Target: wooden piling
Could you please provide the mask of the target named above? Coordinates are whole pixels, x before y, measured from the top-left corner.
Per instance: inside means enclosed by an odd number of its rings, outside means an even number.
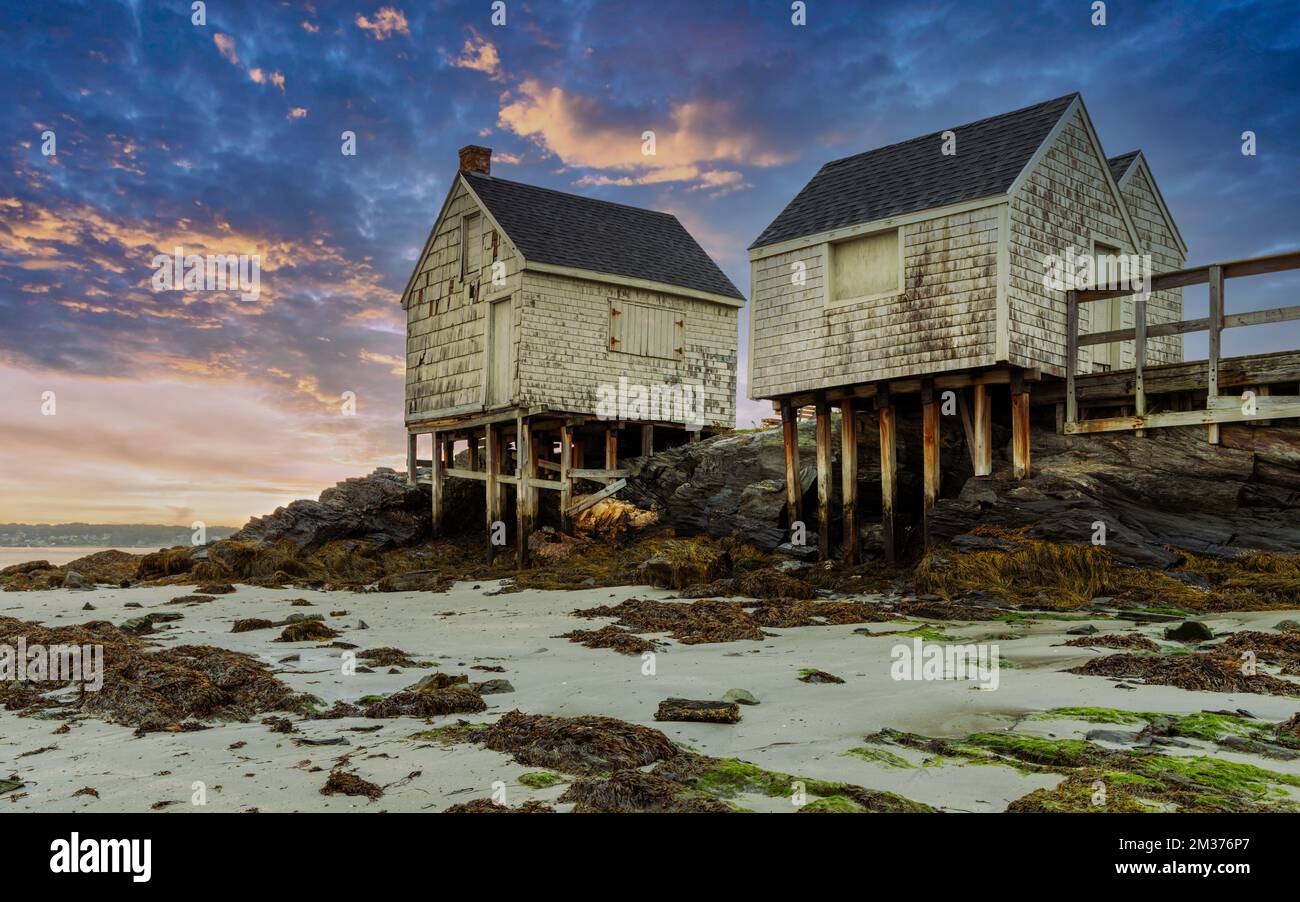
[[[841,435],[842,441],[841,456],[842,509],[844,536],[843,543],[843,557],[846,564],[853,565],[859,562],[859,535],[856,511],[858,459],[857,452],[858,441],[855,404],[852,399],[845,399],[840,403],[841,417]]]
[[[488,561],[494,560],[498,547],[492,541],[494,525],[502,519],[501,508],[501,500],[497,478],[500,468],[501,449],[500,444],[500,435],[498,427],[488,423],[485,427],[484,455],[485,459],[485,497],[486,525],[488,537]]]
[[[897,557],[895,513],[897,494],[896,471],[896,429],[895,410],[886,385],[877,391],[876,402],[879,421],[882,506],[882,539],[886,561],[894,562]]]
[[[417,484],[417,464],[416,449],[418,436],[414,433],[407,433],[407,468],[408,484],[414,486]]]
[[[440,445],[443,440],[436,431],[431,434],[432,441],[431,458],[431,533],[434,538],[438,537],[442,534],[443,518],[443,469],[440,454]]]
[[[991,398],[986,385],[978,384],[973,387],[973,437],[974,475],[979,477],[992,475],[992,416]]]
[[[1012,463],[1012,474],[1014,479],[1021,480],[1029,478],[1031,473],[1030,422],[1030,402],[1029,389],[1020,370],[1014,370],[1011,375]]]
[[[831,441],[831,409],[824,397],[816,400],[816,452],[818,515],[818,551],[820,560],[828,560],[830,556],[831,483],[832,456]]]
[[[538,450],[531,423],[521,415],[517,417],[516,460],[516,521],[517,566],[522,569],[528,565],[528,542],[535,519],[538,502],[538,489],[531,484],[538,477]]]
[[[567,534],[572,532],[571,518],[568,510],[572,502],[572,484],[571,471],[573,467],[574,449],[573,429],[568,425],[562,425],[560,429],[560,509],[561,531]]]
[[[645,457],[653,454],[653,442],[654,426],[650,424],[643,424],[641,428],[641,456]]]
[[[799,472],[799,453],[798,446],[797,413],[794,407],[788,402],[782,402],[781,407],[785,469],[787,515],[789,525],[802,521],[802,487]]]
[[[922,428],[923,450],[923,525],[924,541],[927,547],[932,543],[931,532],[933,509],[939,495],[941,482],[940,461],[940,407],[935,397],[933,380],[927,378],[922,385],[922,407],[923,419]]]
[[[618,430],[611,424],[607,429],[605,435],[605,468],[611,470],[618,468]]]

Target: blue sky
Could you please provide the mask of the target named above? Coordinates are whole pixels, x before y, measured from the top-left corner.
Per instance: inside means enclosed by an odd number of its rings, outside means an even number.
[[[205,24],[195,25],[190,2],[0,2],[3,148],[0,163],[0,380],[0,519],[234,522],[379,464],[400,465],[403,333],[400,294],[455,171],[455,149],[471,141],[495,148],[494,172],[504,177],[675,213],[747,294],[746,247],[822,162],[1080,90],[1108,154],[1142,148],[1197,263],[1300,248],[1300,18],[1284,3],[1109,2],[1104,26],[1093,26],[1091,3],[807,2],[807,25],[794,26],[789,2],[506,2],[506,25],[493,25],[491,2],[208,2]],[[151,258],[179,243],[198,252],[261,253],[263,291],[257,300],[150,291]],[[1282,276],[1229,284],[1229,310],[1291,303],[1296,279]],[[1300,347],[1294,327],[1229,332],[1228,354]],[[639,147],[644,130],[656,130],[660,152],[649,166]],[[357,396],[356,417],[340,417],[337,399],[348,390]],[[58,415],[39,416],[44,391],[58,396]],[[1240,134],[1256,132],[1258,155],[1242,156]],[[343,131],[357,134],[356,156],[340,153]],[[742,400],[741,424],[766,410]],[[45,131],[55,132],[56,154],[41,154]],[[1204,304],[1204,294],[1188,290],[1188,314]],[[1188,357],[1202,355],[1204,343],[1188,339]]]

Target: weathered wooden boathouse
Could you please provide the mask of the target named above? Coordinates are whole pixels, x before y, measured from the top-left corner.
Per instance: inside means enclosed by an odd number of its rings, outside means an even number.
[[[923,509],[927,520],[939,494],[939,412],[946,393],[961,418],[975,476],[993,473],[993,401],[1009,402],[1012,478],[1029,476],[1031,403],[1055,408],[1058,430],[1073,433],[1207,423],[1241,420],[1240,399],[1216,397],[1231,372],[1233,384],[1257,387],[1263,416],[1296,416],[1296,398],[1267,397],[1269,384],[1294,384],[1300,373],[1294,353],[1219,361],[1219,334],[1223,327],[1296,319],[1300,308],[1223,316],[1222,279],[1300,266],[1297,254],[1183,270],[1187,249],[1141,152],[1105,156],[1080,95],[1073,95],[825,164],[751,245],[749,392],[754,399],[771,399],[783,419],[789,521],[803,520],[796,416],[802,405],[816,405],[817,532],[821,557],[831,555],[832,408],[841,411],[842,556],[851,563],[858,559],[857,485],[859,417],[873,406],[880,431],[883,541],[887,558],[897,554],[896,408],[919,403],[923,425]],[[1149,254],[1148,291],[1116,290],[1115,260]],[[1084,285],[1054,285],[1043,276],[1055,260],[1086,257],[1092,279]],[[1183,321],[1183,286],[1209,283],[1211,317]],[[1211,332],[1209,364],[1182,364],[1181,335],[1200,329]],[[1081,398],[1096,412],[1110,406],[1116,415],[1080,420]],[[1162,404],[1182,408],[1155,414],[1146,405],[1158,385]],[[1190,409],[1203,398],[1206,410]]]
[[[642,455],[735,424],[738,311],[745,298],[673,215],[505,180],[491,175],[491,149],[470,145],[459,151],[459,168],[401,299],[407,313],[406,422],[409,477],[430,483],[435,531],[442,529],[444,485],[449,478],[483,482],[490,552],[500,551],[501,531],[511,531],[520,567],[526,564],[529,534],[539,513],[539,491],[558,492],[561,524],[623,485],[619,458]],[[432,435],[431,460],[416,460],[416,441],[420,434]],[[516,509],[512,531],[505,519],[511,499]]]

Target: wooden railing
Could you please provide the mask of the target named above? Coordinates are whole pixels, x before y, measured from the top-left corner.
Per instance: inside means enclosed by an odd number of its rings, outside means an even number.
[[[1300,251],[1217,264],[1153,275],[1147,293],[1206,283],[1209,287],[1209,317],[1148,325],[1145,296],[1135,299],[1134,327],[1079,335],[1079,305],[1138,293],[1132,289],[1092,289],[1067,291],[1066,411],[1065,432],[1073,434],[1191,425],[1207,425],[1211,442],[1218,442],[1218,424],[1252,419],[1300,416],[1300,397],[1264,396],[1253,399],[1253,410],[1248,414],[1239,398],[1219,398],[1219,372],[1222,331],[1227,328],[1300,320],[1300,305],[1228,315],[1224,313],[1224,284],[1226,279],[1300,269]],[[1176,411],[1148,414],[1144,378],[1148,338],[1209,331],[1209,356],[1207,362],[1207,403],[1205,411]],[[1078,420],[1076,376],[1079,348],[1131,340],[1135,342],[1134,405],[1136,416]]]

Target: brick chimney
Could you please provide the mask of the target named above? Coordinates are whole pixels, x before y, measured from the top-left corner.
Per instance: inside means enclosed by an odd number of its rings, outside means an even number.
[[[466,145],[459,150],[459,165],[460,171],[481,173],[486,175],[490,175],[491,158],[492,152],[491,148],[475,145]]]

